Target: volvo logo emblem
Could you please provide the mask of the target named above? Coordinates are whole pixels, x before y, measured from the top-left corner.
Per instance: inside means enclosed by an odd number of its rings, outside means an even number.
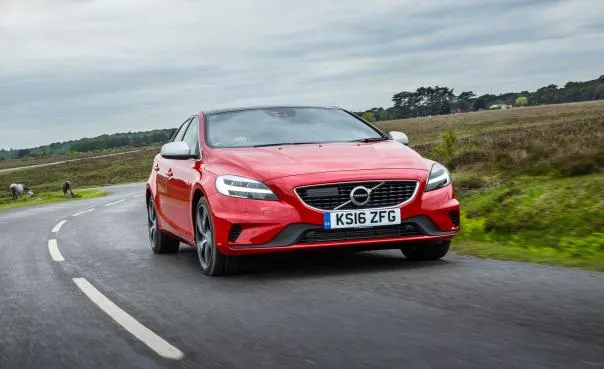
[[[358,186],[353,189],[350,193],[350,198],[352,203],[357,206],[363,206],[367,204],[370,200],[370,193],[371,191],[365,187],[361,186]]]

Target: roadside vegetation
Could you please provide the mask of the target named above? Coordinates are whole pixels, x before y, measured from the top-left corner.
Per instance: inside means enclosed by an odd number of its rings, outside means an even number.
[[[97,189],[83,189],[74,193],[74,197],[65,197],[61,191],[49,192],[43,192],[38,194],[34,197],[30,197],[27,195],[23,195],[21,199],[15,201],[11,198],[6,198],[3,196],[0,200],[0,211],[14,208],[44,204],[63,201],[74,201],[80,199],[86,199],[99,197],[107,195],[109,192]]]
[[[603,173],[560,179],[552,179],[548,177],[526,177],[522,176],[507,180],[501,184],[472,194],[461,195],[463,210],[461,237],[455,243],[456,250],[478,256],[583,267],[604,271],[604,177]]]
[[[0,210],[15,207],[59,201],[71,201],[70,197],[66,199],[61,191],[61,186],[64,181],[69,180],[76,195],[74,199],[95,197],[104,195],[104,191],[92,190],[79,190],[83,188],[102,186],[146,180],[150,174],[152,162],[159,149],[154,149],[130,153],[118,156],[97,158],[93,159],[71,162],[50,166],[39,167],[10,172],[0,173]],[[30,187],[38,197],[30,200],[26,194],[22,200],[14,202],[9,190],[10,183],[23,183]]]
[[[54,161],[59,161],[77,157],[83,157],[96,156],[103,153],[108,153],[133,150],[137,148],[157,146],[169,139],[175,130],[174,128],[149,131],[108,134],[90,138],[84,138],[76,140],[61,142],[57,142],[46,145],[36,147],[20,149],[0,149],[0,169],[10,167],[28,165],[20,163],[22,161],[34,162],[31,164]]]
[[[32,167],[46,164],[72,160],[93,158],[106,155],[110,155],[126,153],[139,150],[156,150],[158,151],[161,144],[156,144],[154,145],[141,147],[129,146],[118,148],[97,150],[86,152],[71,152],[71,151],[60,154],[54,154],[39,156],[33,156],[29,155],[18,159],[0,159],[0,173],[11,171],[16,168]]]
[[[408,133],[413,147],[423,155],[439,161],[450,168],[462,206],[462,232],[453,245],[456,251],[476,256],[580,267],[604,271],[604,145],[604,101],[544,106],[380,122],[378,126],[384,130],[400,130]]]

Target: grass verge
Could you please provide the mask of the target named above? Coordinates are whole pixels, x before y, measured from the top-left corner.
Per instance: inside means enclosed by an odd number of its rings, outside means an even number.
[[[19,200],[16,201],[12,200],[0,202],[0,211],[16,208],[50,203],[70,201],[74,201],[82,199],[101,197],[109,194],[108,192],[96,189],[83,189],[74,194],[73,198],[65,197],[62,192],[43,192],[36,195],[36,197],[30,198],[28,196],[24,196]]]
[[[581,267],[594,270],[604,271],[604,194],[601,190],[604,183],[604,174],[600,173],[591,175],[560,179],[552,179],[545,177],[518,177],[486,189],[470,191],[461,196],[462,210],[462,230],[454,245],[455,251],[480,257],[525,261],[556,265]]]
[[[480,258],[485,258],[514,261],[529,262],[540,264],[569,267],[575,267],[597,271],[604,272],[604,260],[602,255],[587,259],[574,257],[571,253],[566,253],[554,248],[530,247],[522,247],[494,241],[475,241],[462,238],[458,238],[453,243],[452,250],[459,254],[469,255]],[[604,237],[601,233],[600,240]]]

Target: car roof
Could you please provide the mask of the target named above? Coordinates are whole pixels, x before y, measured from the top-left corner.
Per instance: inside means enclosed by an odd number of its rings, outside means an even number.
[[[230,112],[241,111],[245,110],[266,109],[291,108],[309,108],[332,109],[341,109],[334,106],[317,106],[295,105],[266,105],[262,106],[257,106],[239,107],[218,109],[208,110],[204,110],[200,112],[205,115],[209,115]]]

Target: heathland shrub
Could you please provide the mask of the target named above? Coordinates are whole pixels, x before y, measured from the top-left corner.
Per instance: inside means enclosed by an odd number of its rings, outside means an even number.
[[[459,140],[457,136],[453,130],[449,129],[443,133],[441,140],[434,149],[434,152],[440,157],[444,158],[451,157],[455,152],[459,150]]]

